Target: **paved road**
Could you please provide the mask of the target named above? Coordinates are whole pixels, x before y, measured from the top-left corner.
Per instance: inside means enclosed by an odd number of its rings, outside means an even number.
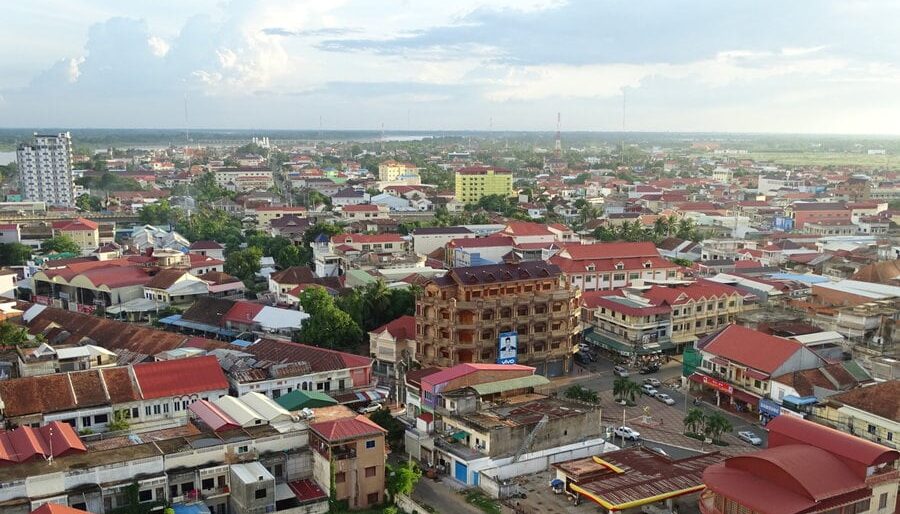
[[[453,514],[457,513],[466,514],[484,514],[480,509],[466,502],[465,497],[459,493],[448,484],[446,479],[441,482],[436,482],[428,478],[423,476],[416,485],[412,495],[413,499],[422,504],[432,506],[438,514]]]
[[[612,393],[613,383],[617,377],[612,373],[615,363],[603,355],[598,353],[595,357],[595,361],[585,366],[576,365],[575,373],[569,378],[559,383],[558,390],[562,390],[575,384],[600,392],[601,404],[607,406],[614,400]],[[669,410],[678,410],[682,419],[690,408],[696,407],[692,404],[693,397],[687,397],[680,388],[671,387],[671,384],[679,384],[682,371],[681,363],[673,360],[663,366],[657,373],[646,375],[639,375],[636,370],[630,370],[632,380],[640,383],[646,378],[655,378],[664,384],[659,390],[668,394],[677,402],[671,407],[655,401],[640,402],[655,411],[661,408]],[[717,412],[725,415],[732,425],[733,429],[731,433],[736,437],[739,431],[751,431],[763,440],[763,448],[767,440],[767,432],[756,423],[704,402],[697,407],[708,413]],[[671,412],[666,418],[672,417]]]

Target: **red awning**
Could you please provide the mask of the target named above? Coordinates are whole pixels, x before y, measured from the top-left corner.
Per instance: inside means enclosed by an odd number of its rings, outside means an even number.
[[[732,397],[737,400],[753,405],[758,405],[760,398],[752,394],[739,389],[735,389],[732,394]]]
[[[746,368],[745,374],[755,379],[760,380],[768,380],[770,377],[770,375],[763,372],[758,371],[751,368]]]

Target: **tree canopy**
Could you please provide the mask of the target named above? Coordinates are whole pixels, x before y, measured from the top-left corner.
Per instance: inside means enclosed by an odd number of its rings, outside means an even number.
[[[263,255],[259,248],[252,246],[242,250],[236,250],[229,252],[226,258],[224,266],[225,272],[241,279],[248,287],[252,285],[255,280],[255,275],[260,271],[260,260]]]
[[[46,240],[41,245],[41,249],[45,254],[54,253],[68,253],[81,254],[82,250],[80,246],[71,238],[69,236],[59,235]]]
[[[32,252],[31,248],[20,243],[8,243],[4,244],[0,244],[0,265],[7,266],[18,266],[23,265],[30,259]]]
[[[322,287],[312,286],[307,288],[300,294],[300,303],[302,310],[311,316],[303,322],[300,330],[295,339],[302,343],[334,349],[349,350],[355,349],[363,342],[363,333],[359,325],[353,320],[349,314],[338,308],[330,294]]]

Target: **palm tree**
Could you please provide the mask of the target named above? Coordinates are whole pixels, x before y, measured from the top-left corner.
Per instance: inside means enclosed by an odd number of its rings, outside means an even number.
[[[691,433],[700,433],[700,427],[704,424],[706,417],[701,409],[694,408],[689,410],[683,422],[686,429]]]
[[[716,412],[706,417],[705,433],[715,441],[718,442],[720,437],[723,433],[730,432],[733,428],[728,419],[720,413]]]
[[[633,403],[635,401],[636,397],[640,390],[640,386],[636,383],[625,377],[620,377],[615,380],[613,386],[613,393],[620,401],[627,400]]]

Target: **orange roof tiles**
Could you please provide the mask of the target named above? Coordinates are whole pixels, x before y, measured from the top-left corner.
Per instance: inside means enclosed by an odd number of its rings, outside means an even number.
[[[333,442],[359,438],[366,436],[372,436],[385,435],[387,431],[363,415],[357,415],[356,417],[340,419],[310,424],[309,428],[328,441]]]
[[[135,364],[133,368],[134,375],[144,399],[149,399],[198,393],[219,390],[229,390],[228,382],[217,359],[211,356],[203,356],[164,361]]]

